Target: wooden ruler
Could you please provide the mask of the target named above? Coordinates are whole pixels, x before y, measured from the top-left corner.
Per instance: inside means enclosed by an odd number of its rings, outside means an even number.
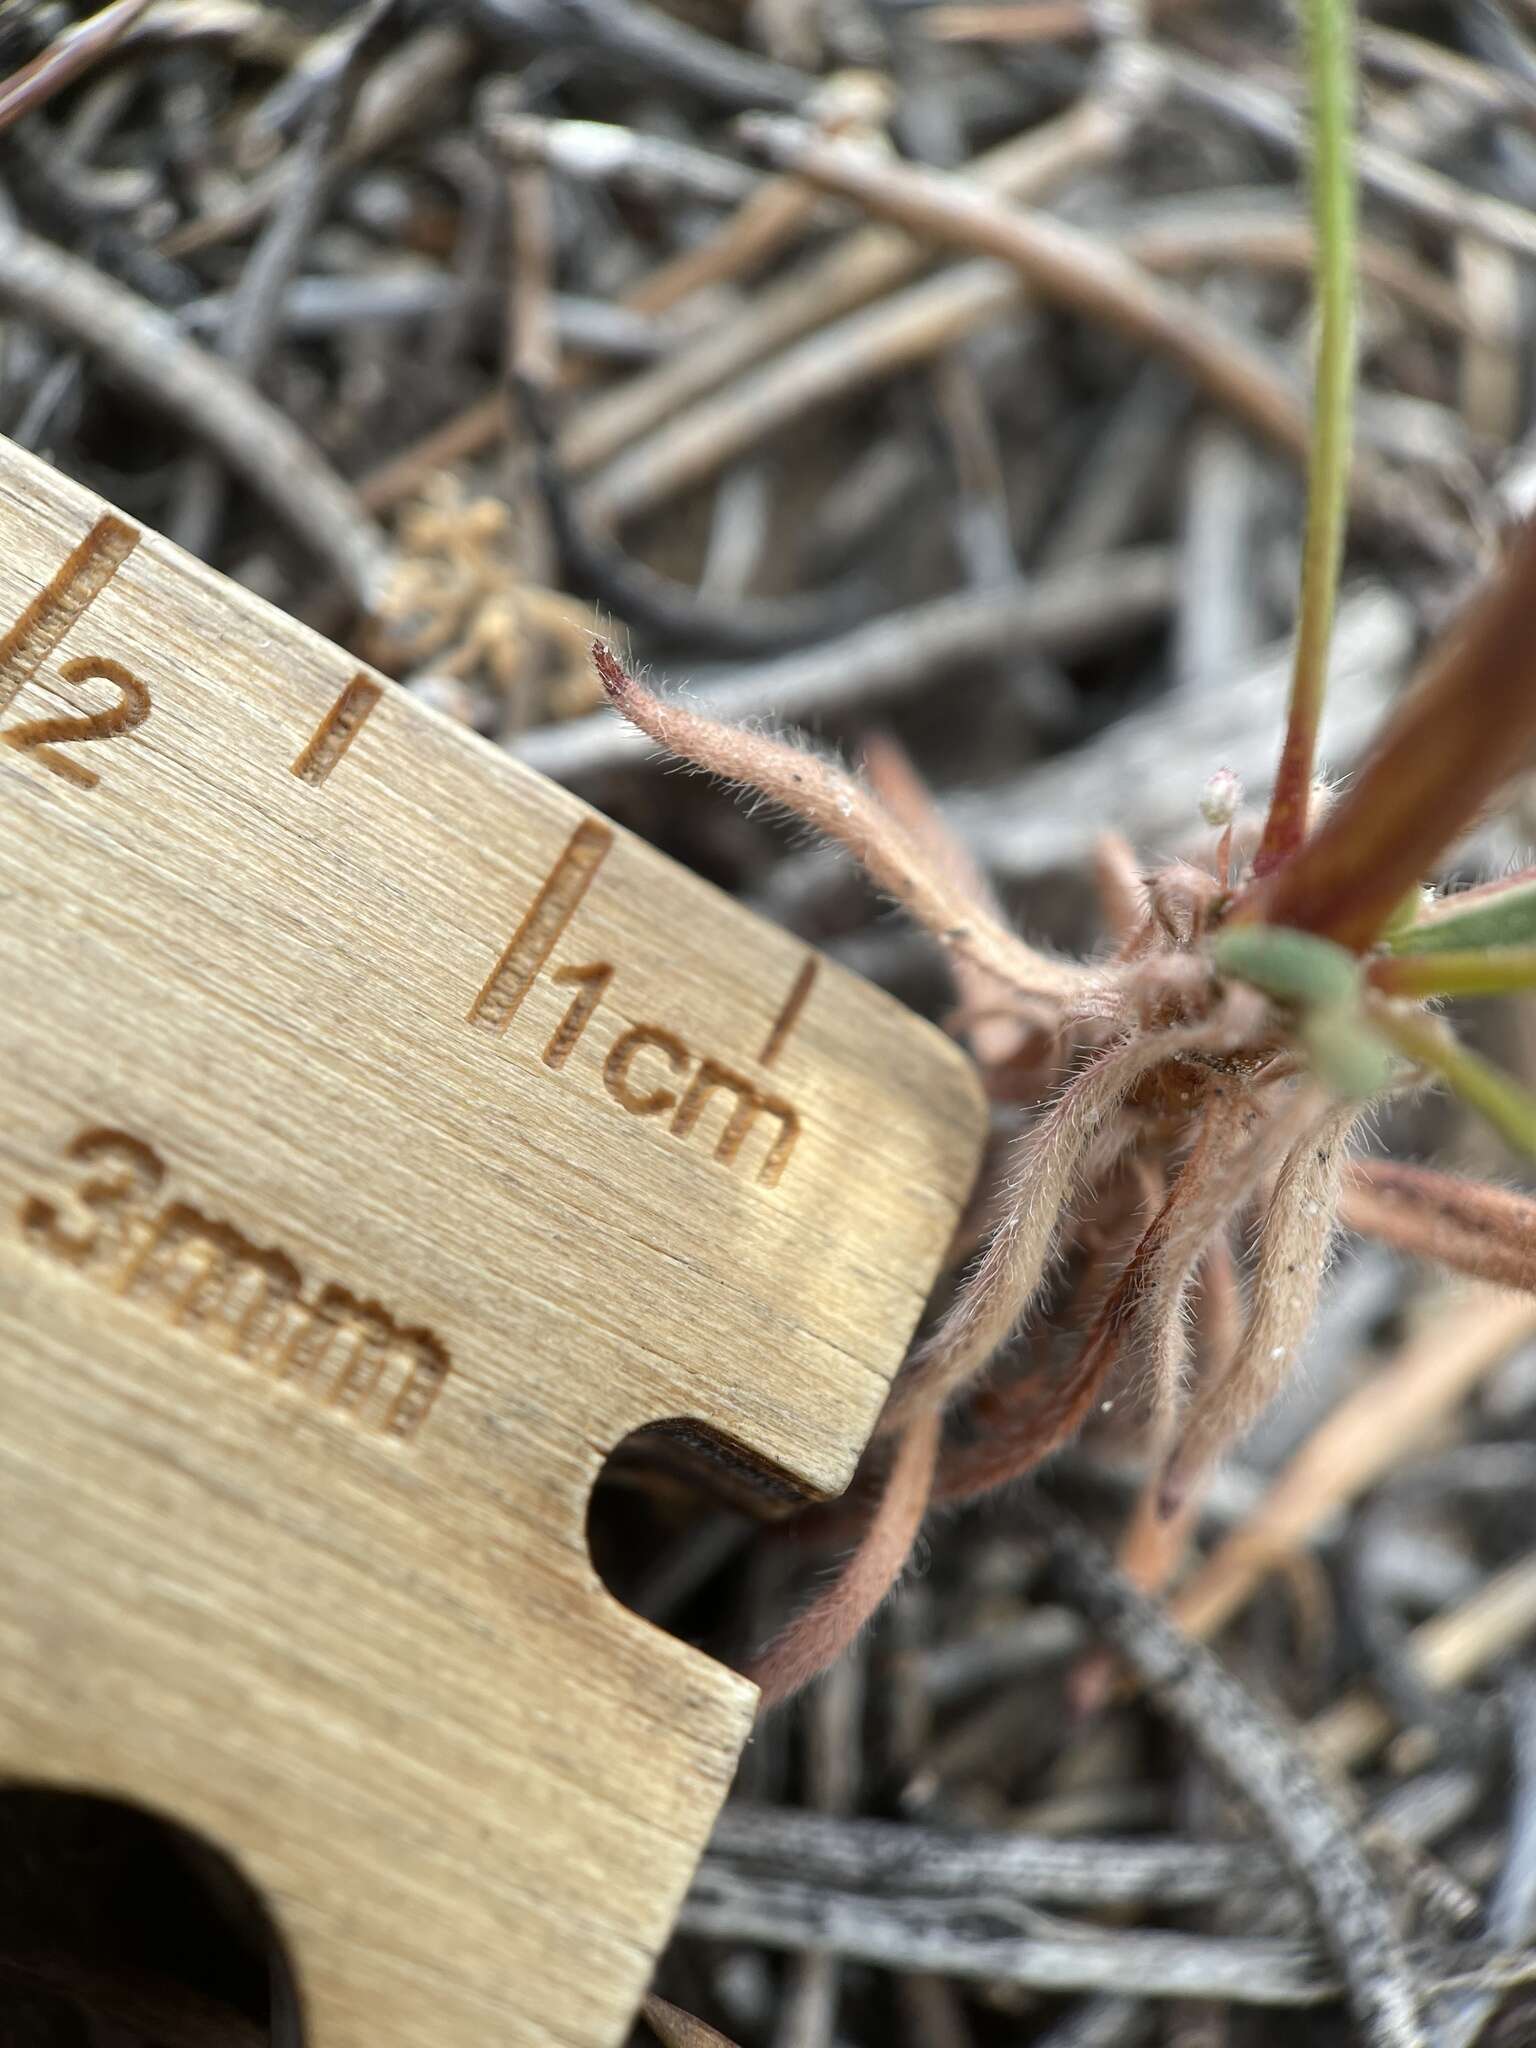
[[[945,1248],[976,1159],[983,1113],[970,1069],[940,1034],[327,644],[9,445],[0,446],[0,1773],[121,1795],[187,1823],[234,1858],[275,1913],[299,1974],[309,2048],[617,2043],[630,2019],[749,1730],[751,1686],[623,1609],[594,1576],[584,1536],[586,1501],[605,1455],[633,1429],[665,1421],[717,1445],[765,1491],[837,1492],[852,1472]]]

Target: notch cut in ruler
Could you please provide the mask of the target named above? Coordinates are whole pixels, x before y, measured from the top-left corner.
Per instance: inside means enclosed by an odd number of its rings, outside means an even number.
[[[665,1422],[723,1443],[770,1488],[840,1491],[868,1436],[969,1188],[984,1119],[971,1069],[943,1036],[332,647],[14,448],[0,443],[0,1625],[0,1777],[112,1793],[177,1819],[232,1856],[274,1913],[297,1971],[309,2048],[465,2048],[533,2042],[605,2048],[621,2039],[729,1781],[755,1705],[749,1684],[621,1608],[593,1574],[584,1533],[588,1497],[606,1453],[637,1427]]]

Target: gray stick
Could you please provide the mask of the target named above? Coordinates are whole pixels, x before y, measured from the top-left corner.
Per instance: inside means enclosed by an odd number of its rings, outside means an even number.
[[[383,534],[309,440],[238,375],[187,339],[173,319],[83,261],[9,223],[0,223],[0,300],[100,358],[116,381],[138,393],[215,447],[333,572],[364,611],[373,609],[390,579],[390,548]]]
[[[1077,1604],[1138,1675],[1159,1707],[1189,1735],[1213,1770],[1258,1812],[1316,1907],[1320,1938],[1337,1963],[1362,2036],[1374,2048],[1427,2048],[1414,1974],[1388,1902],[1352,1830],[1297,1737],[1264,1713],[1210,1651],[1180,1633],[1156,1605],[1132,1586],[1097,1543],[1068,1518],[1053,1513],[1043,1516],[1051,1535],[1054,1566]]]
[[[1045,651],[1065,656],[1141,630],[1164,614],[1172,598],[1173,559],[1161,550],[1137,550],[1074,566],[1029,587],[965,592],[887,616],[808,651],[726,671],[690,693],[692,707],[732,721],[768,718],[797,722],[844,713],[921,689],[958,661]],[[520,758],[557,780],[572,784],[656,756],[650,742],[607,712],[521,734],[514,749]]]

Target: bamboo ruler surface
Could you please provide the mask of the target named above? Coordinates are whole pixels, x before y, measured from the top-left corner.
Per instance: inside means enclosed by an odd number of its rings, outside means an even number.
[[[0,1630],[0,1775],[120,1794],[185,1822],[235,1858],[276,1915],[298,1972],[309,2048],[619,2041],[724,1793],[754,1710],[748,1683],[624,1610],[595,1579],[584,1536],[587,1499],[606,1454],[635,1428],[667,1421],[724,1442],[762,1491],[839,1491],[868,1435],[969,1188],[983,1117],[971,1071],[942,1036],[521,767],[23,453],[0,442]]]

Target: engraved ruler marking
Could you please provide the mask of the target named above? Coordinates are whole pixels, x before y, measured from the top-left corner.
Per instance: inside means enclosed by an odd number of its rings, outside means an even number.
[[[101,779],[95,770],[57,752],[54,743],[78,743],[112,738],[137,728],[148,716],[152,705],[148,690],[120,662],[98,655],[61,663],[60,675],[72,685],[96,680],[112,685],[118,693],[117,703],[102,711],[81,715],[64,715],[27,720],[0,734],[0,739],[13,748],[33,751],[38,762],[80,788],[95,788]]]
[[[323,783],[351,745],[382,695],[381,687],[364,674],[358,673],[343,689],[292,766],[292,774],[314,786]]]
[[[766,1066],[772,1064],[784,1046],[799,1020],[813,988],[820,964],[814,954],[805,961],[758,1055],[759,1064]]]
[[[139,532],[112,514],[100,518],[69,556],[48,585],[34,597],[0,641],[0,713],[4,712],[27,682],[103,590],[139,541]]]
[[[734,1163],[760,1115],[766,1115],[777,1123],[778,1131],[756,1177],[763,1186],[774,1186],[780,1179],[801,1133],[798,1115],[787,1102],[758,1090],[750,1080],[707,1058],[701,1060],[688,1089],[677,1108],[670,1127],[674,1136],[687,1137],[698,1123],[705,1108],[718,1091],[731,1097],[731,1110],[714,1150],[714,1157],[726,1166]]]
[[[22,1203],[19,1219],[22,1235],[34,1249],[89,1276],[128,1302],[371,1431],[394,1441],[408,1441],[423,1425],[451,1368],[447,1350],[429,1329],[400,1326],[383,1307],[330,1282],[306,1294],[304,1276],[287,1253],[251,1244],[237,1228],[179,1200],[160,1202],[167,1169],[152,1148],[121,1131],[96,1128],[80,1131],[65,1153],[80,1175],[63,1204],[33,1194]]]
[[[468,1020],[497,1033],[506,1029],[576,911],[612,843],[613,830],[593,819],[579,824],[535,900],[468,1012]]]
[[[743,1162],[747,1141],[762,1122],[768,1135],[755,1146],[757,1184],[770,1188],[780,1181],[799,1140],[802,1122],[791,1104],[725,1063],[695,1051],[681,1035],[659,1024],[641,1021],[619,1031],[603,1053],[600,1030],[596,1035],[601,1086],[620,1109],[637,1118],[666,1119],[671,1136],[686,1141],[699,1134],[719,1163],[729,1168]],[[577,828],[469,1014],[469,1021],[503,1031],[542,971],[574,915],[614,837],[609,827],[589,820]],[[553,986],[576,992],[541,1053],[543,1066],[556,1072],[568,1067],[584,1041],[614,983],[617,970],[609,961],[563,965],[548,976]],[[764,1064],[782,1049],[809,997],[820,964],[813,955],[802,967],[770,1032],[761,1060]]]
[[[609,963],[596,963],[588,966],[568,966],[556,971],[550,979],[558,986],[578,986],[579,992],[544,1048],[542,1058],[545,1065],[558,1071],[579,1041],[596,1008],[601,1002],[614,975],[614,968]]]

